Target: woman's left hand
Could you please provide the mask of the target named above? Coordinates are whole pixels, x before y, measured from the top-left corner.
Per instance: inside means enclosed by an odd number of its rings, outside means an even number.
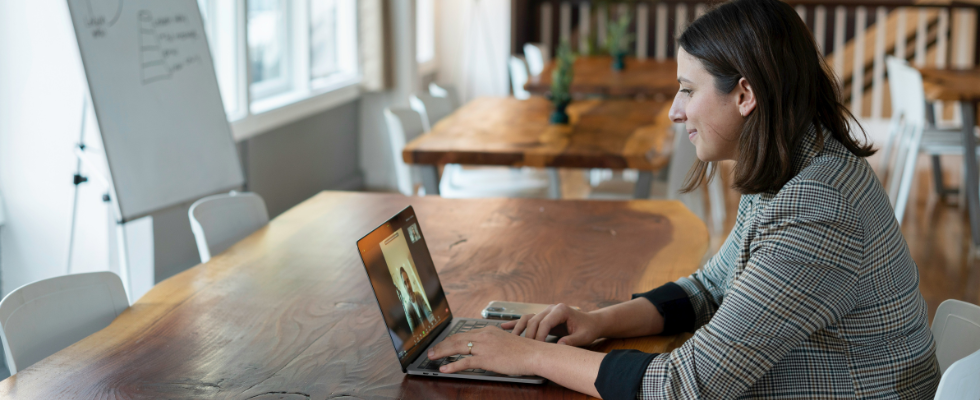
[[[511,334],[496,327],[487,327],[477,330],[453,335],[447,338],[429,350],[428,356],[430,360],[434,360],[459,354],[464,355],[471,354],[471,356],[441,367],[439,372],[452,373],[469,369],[483,369],[506,375],[536,375],[533,363],[538,358],[538,352],[548,344]],[[472,342],[472,349],[467,345]]]

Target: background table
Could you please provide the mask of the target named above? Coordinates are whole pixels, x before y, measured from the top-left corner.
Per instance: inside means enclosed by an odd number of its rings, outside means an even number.
[[[649,198],[653,172],[665,167],[669,161],[673,140],[672,124],[667,116],[671,103],[660,101],[607,100],[572,101],[567,110],[571,120],[568,125],[553,125],[548,120],[553,107],[548,100],[538,97],[526,99],[483,97],[473,100],[436,124],[431,131],[410,142],[402,152],[405,163],[421,165],[426,193],[439,194],[437,166],[446,164],[518,166],[539,167],[636,169],[640,171],[634,195],[638,198]]]
[[[629,57],[625,59],[625,69],[616,72],[612,68],[612,58],[608,56],[583,56],[576,59],[573,65],[574,71],[573,81],[570,90],[573,94],[598,95],[613,97],[646,95],[659,100],[672,99],[679,87],[677,80],[677,62],[673,59],[658,61],[647,59],[641,60]],[[552,60],[545,67],[541,74],[531,77],[525,87],[530,93],[545,94],[551,90],[551,77],[557,61]]]
[[[945,70],[921,68],[923,83],[927,100],[932,101],[959,101],[962,115],[964,156],[965,187],[971,231],[973,251],[980,250],[980,176],[977,163],[975,129],[977,120],[976,115],[977,108],[980,103],[980,69],[960,70]]]
[[[324,192],[277,217],[270,224],[210,261],[161,282],[104,329],[1,382],[0,397],[20,399],[183,398],[290,399],[363,398],[559,398],[566,399],[586,397],[553,384],[527,385],[410,377],[402,373],[355,245],[356,240],[409,204],[414,206],[450,304],[458,317],[477,317],[488,301],[566,302],[590,310],[627,300],[632,292],[643,291],[693,272],[707,248],[708,233],[704,225],[677,201],[639,201],[617,202],[522,199],[453,200],[436,197],[414,198],[384,194]],[[661,353],[679,345],[688,335],[599,342],[595,349],[634,348]]]

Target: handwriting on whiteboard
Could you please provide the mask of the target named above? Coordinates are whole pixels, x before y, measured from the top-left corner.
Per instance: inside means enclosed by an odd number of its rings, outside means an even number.
[[[101,38],[105,36],[107,28],[112,27],[118,20],[122,11],[122,0],[84,0],[87,14],[87,18],[84,22],[86,27],[90,30],[94,38]]]
[[[185,14],[154,16],[151,11],[143,10],[138,13],[138,27],[142,81],[144,85],[170,79],[187,68],[202,63],[203,59],[200,55],[195,53],[193,44],[203,36],[189,22]]]

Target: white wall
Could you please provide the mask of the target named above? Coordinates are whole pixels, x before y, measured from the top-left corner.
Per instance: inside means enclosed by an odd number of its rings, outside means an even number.
[[[441,84],[452,84],[458,89],[463,102],[478,96],[505,96],[509,94],[509,75],[507,69],[507,61],[510,54],[511,30],[511,2],[503,0],[441,0],[437,6],[437,33],[438,71],[436,81]]]
[[[84,78],[66,3],[62,0],[1,0],[0,5],[0,191],[5,198],[7,222],[0,232],[0,263],[2,267],[2,294],[31,281],[65,274],[73,189],[71,179],[76,167],[73,145],[79,138],[82,105],[85,92]],[[78,226],[72,272],[107,270],[109,263],[106,207],[100,199],[107,187],[94,179],[81,187]],[[87,140],[95,149],[100,148],[98,130],[90,113]]]
[[[392,87],[386,91],[362,94],[360,109],[360,161],[365,177],[366,186],[374,190],[397,191],[397,184],[394,172],[394,164],[383,116],[384,107],[408,107],[408,97],[414,92],[420,89],[420,80],[415,55],[416,41],[414,16],[415,12],[415,0],[388,0],[392,30],[391,36],[393,53],[394,79]]]

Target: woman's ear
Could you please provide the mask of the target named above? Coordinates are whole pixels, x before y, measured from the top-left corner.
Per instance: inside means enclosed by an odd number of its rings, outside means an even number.
[[[747,80],[743,76],[739,81],[736,88],[737,97],[736,102],[740,116],[747,117],[752,113],[756,106],[756,99],[753,88],[749,84]]]

